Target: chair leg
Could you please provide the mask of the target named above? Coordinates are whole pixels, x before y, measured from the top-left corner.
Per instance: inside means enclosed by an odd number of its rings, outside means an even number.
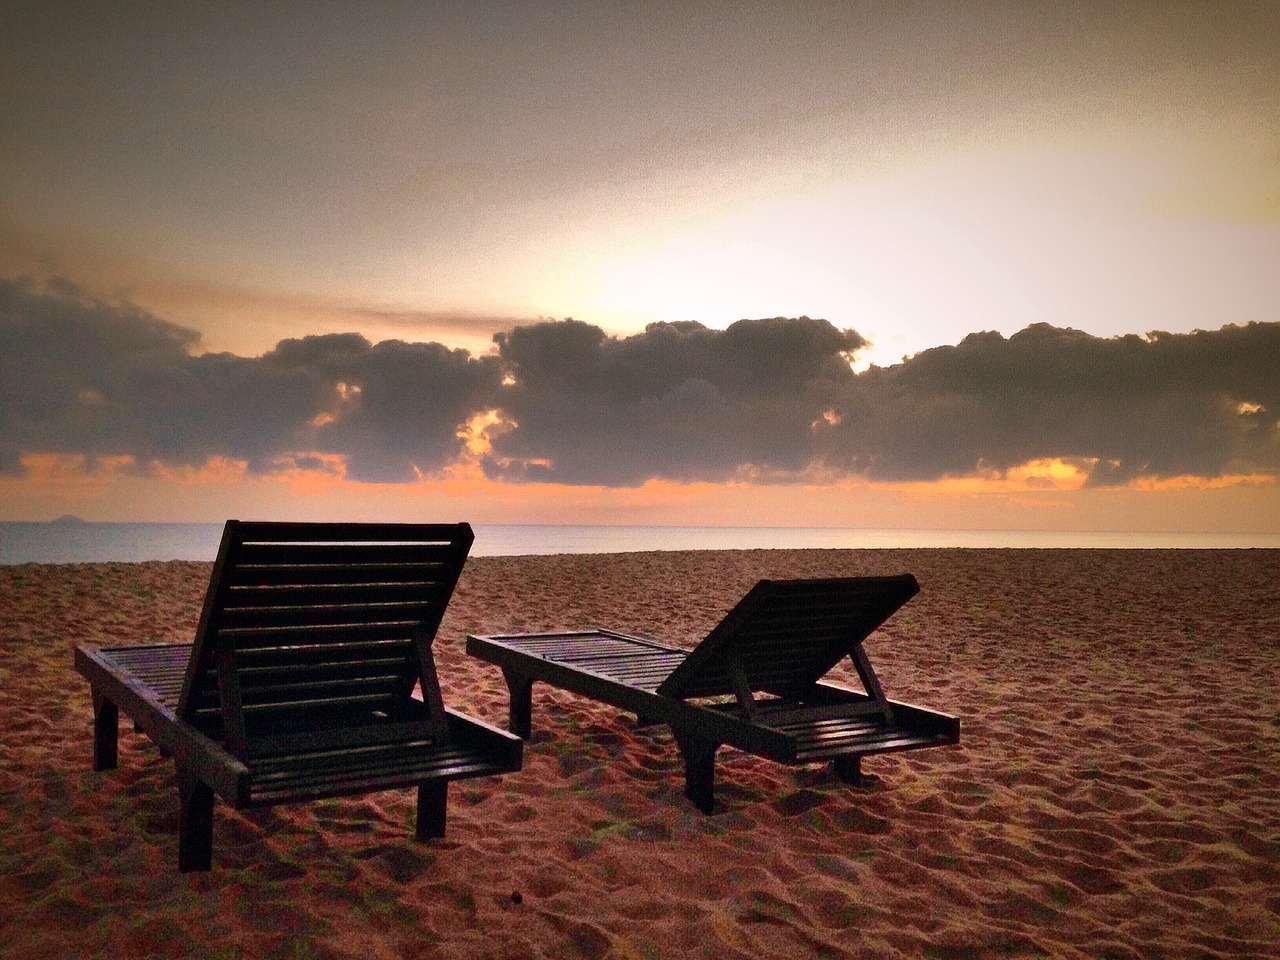
[[[420,841],[444,838],[447,812],[447,799],[448,781],[442,779],[419,783],[415,838]]]
[[[203,871],[210,869],[212,856],[212,834],[214,795],[212,789],[192,772],[179,768],[178,775],[180,810],[178,859],[180,872]]]
[[[677,732],[675,736],[685,764],[686,795],[701,812],[711,814],[714,804],[714,760],[719,744],[695,735]]]
[[[533,680],[504,666],[503,672],[509,691],[509,730],[523,739],[528,739],[531,735],[531,695]]]
[[[118,706],[100,693],[94,692],[92,698],[94,717],[94,743],[93,770],[98,771],[117,768],[118,760]]]
[[[854,754],[835,757],[832,762],[832,769],[837,778],[847,784],[857,787],[863,786],[863,782],[860,762],[862,756]]]

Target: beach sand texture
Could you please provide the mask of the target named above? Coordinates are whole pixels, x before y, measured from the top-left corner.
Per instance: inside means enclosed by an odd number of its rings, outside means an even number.
[[[211,567],[197,562],[0,567],[0,954],[15,960],[100,956],[352,958],[477,957],[1272,957],[1280,948],[1280,551],[867,550],[653,553],[470,560],[435,648],[448,704],[505,726],[507,693],[498,669],[464,656],[464,634],[613,625],[691,647],[758,578],[914,572],[923,591],[867,643],[888,695],[960,716],[960,746],[867,758],[868,790],[845,787],[824,768],[790,768],[724,749],[717,766],[717,812],[703,817],[684,799],[680,759],[667,729],[641,728],[611,708],[542,686],[534,688],[534,732],[522,773],[453,785],[446,840],[414,844],[412,790],[241,814],[215,806],[213,871],[185,876],[176,871],[177,796],[172,764],[122,721],[119,770],[92,773],[90,690],[72,666],[72,645],[190,641]]]

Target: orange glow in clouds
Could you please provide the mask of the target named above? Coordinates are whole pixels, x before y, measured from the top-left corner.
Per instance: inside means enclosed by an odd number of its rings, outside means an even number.
[[[1035,459],[1002,472],[993,470],[983,475],[948,477],[935,481],[909,483],[899,485],[920,496],[970,495],[996,493],[1014,493],[1032,491],[1074,491],[1084,488],[1089,472],[1081,466],[1093,467],[1097,460],[1070,461],[1059,458]]]
[[[1122,487],[1088,488],[1084,481],[1094,462],[1051,458],[1032,461],[1001,473],[908,484],[878,483],[856,478],[786,483],[684,483],[655,479],[633,488],[506,482],[485,477],[480,462],[493,431],[505,426],[497,414],[482,414],[460,429],[467,447],[459,462],[409,484],[365,483],[349,479],[341,455],[300,452],[278,459],[273,475],[251,475],[244,462],[217,458],[198,468],[138,464],[130,457],[91,459],[77,455],[40,454],[23,457],[21,476],[0,476],[0,520],[47,519],[70,513],[92,520],[215,521],[227,519],[467,520],[481,525],[510,523],[727,526],[790,526],[917,529],[1138,530],[1195,531],[1206,530],[1280,532],[1280,486],[1272,476],[1142,478]]]

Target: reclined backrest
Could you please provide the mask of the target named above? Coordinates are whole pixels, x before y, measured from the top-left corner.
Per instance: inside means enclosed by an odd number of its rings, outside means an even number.
[[[474,538],[468,524],[368,524],[231,522],[227,523],[200,620],[179,703],[179,715],[224,743],[237,756],[252,756],[261,745],[292,736],[310,736],[318,743],[357,731],[375,731],[394,724],[421,723],[439,735],[444,722],[431,645]],[[423,701],[410,697],[420,680]]]
[[[733,678],[735,658],[750,689],[786,696],[801,695],[920,590],[913,575],[898,576],[759,581],[657,689],[660,694],[685,698],[737,694]]]

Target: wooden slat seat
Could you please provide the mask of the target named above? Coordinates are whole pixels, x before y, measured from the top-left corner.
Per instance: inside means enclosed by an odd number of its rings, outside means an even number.
[[[418,786],[418,838],[444,834],[448,781],[518,771],[523,759],[519,738],[443,706],[431,645],[473,539],[469,525],[286,524],[228,521],[193,644],[156,644],[117,648],[76,647],[75,666],[91,683],[95,715],[94,767],[99,770],[115,767],[119,709],[177,761],[181,809],[179,869],[207,869],[211,860],[213,795],[244,808]]]
[[[467,652],[501,667],[510,691],[510,729],[526,739],[531,733],[531,694],[534,681],[545,682],[635,713],[640,719],[670,724],[684,759],[687,795],[704,812],[713,809],[714,753],[726,744],[790,765],[830,761],[842,780],[859,782],[861,756],[951,744],[959,741],[959,721],[951,716],[886,698],[862,642],[920,588],[912,576],[760,581],[693,651],[684,651],[643,637],[602,628],[560,633],[468,636]],[[864,688],[863,693],[838,687],[821,680],[843,657],[850,657]]]

